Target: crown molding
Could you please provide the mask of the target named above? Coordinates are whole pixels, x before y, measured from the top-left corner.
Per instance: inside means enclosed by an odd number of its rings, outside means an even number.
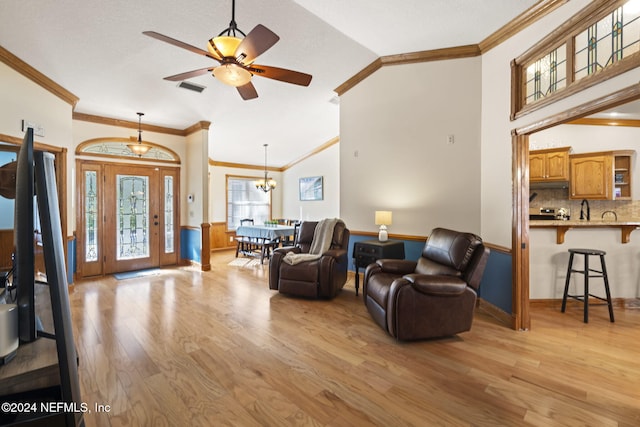
[[[111,118],[100,116],[76,112],[73,112],[72,119],[76,120],[111,126],[121,127],[125,128],[138,129],[139,123],[135,121],[131,121]],[[206,121],[201,121],[185,129],[178,129],[146,124],[141,124],[140,126],[142,130],[146,131],[181,136],[187,136],[195,132],[202,130],[208,130],[211,123]]]
[[[25,77],[29,79],[54,95],[58,97],[70,105],[74,108],[79,100],[79,98],[19,58],[1,46],[0,47],[0,61],[4,63]]]
[[[310,152],[282,167],[283,171],[288,169],[301,162],[321,152],[339,142],[340,140],[338,136],[336,136],[323,144],[317,147]]]
[[[339,142],[339,137],[334,137],[298,159],[282,167],[267,167],[268,171],[277,172],[283,172],[297,164],[321,152]],[[264,166],[246,164],[216,161],[212,159],[209,159],[209,165],[213,166],[246,169],[260,169],[264,170]]]
[[[541,0],[528,9],[479,43],[480,50],[483,54],[507,40],[561,6],[567,3],[570,0]]]
[[[534,5],[478,44],[475,44],[392,55],[379,57],[359,72],[333,90],[340,96],[367,78],[376,71],[384,66],[393,65],[400,65],[434,61],[456,59],[479,56],[508,39],[570,0],[542,0]]]

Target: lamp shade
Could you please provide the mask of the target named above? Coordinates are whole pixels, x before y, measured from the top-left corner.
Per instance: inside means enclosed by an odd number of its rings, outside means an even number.
[[[216,59],[221,60],[225,57],[233,57],[237,48],[241,43],[242,39],[236,37],[226,36],[219,36],[209,40],[207,47],[208,50]]]
[[[375,211],[375,224],[378,225],[391,225],[392,223],[392,212],[390,211]]]

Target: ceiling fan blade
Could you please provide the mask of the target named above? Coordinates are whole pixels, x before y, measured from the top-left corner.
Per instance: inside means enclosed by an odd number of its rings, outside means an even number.
[[[182,81],[190,78],[199,76],[208,73],[212,72],[215,67],[210,67],[191,71],[170,76],[164,78],[164,80],[173,81]]]
[[[281,38],[264,26],[259,24],[251,30],[238,46],[234,55],[237,61],[244,65],[247,64],[251,64],[256,58],[274,45]]]
[[[218,61],[218,59],[213,56],[208,52],[204,50],[183,42],[164,35],[153,31],[144,31],[143,34],[156,39],[170,44],[187,50],[197,54],[209,57]]]
[[[248,100],[257,98],[258,96],[257,92],[255,88],[251,82],[248,82],[248,83],[242,86],[238,86],[237,89],[243,100]]]
[[[311,83],[312,76],[308,74],[291,70],[275,67],[259,65],[254,64],[246,68],[255,75],[303,86],[307,86]]]

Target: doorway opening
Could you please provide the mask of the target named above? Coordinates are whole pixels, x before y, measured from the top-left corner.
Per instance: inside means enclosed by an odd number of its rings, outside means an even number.
[[[636,84],[613,93],[578,106],[524,127],[515,129],[512,133],[512,146],[513,190],[512,240],[513,262],[512,268],[513,280],[512,304],[515,330],[530,330],[529,294],[530,280],[529,219],[529,138],[531,134],[612,108],[640,99],[640,84]]]
[[[77,165],[77,276],[83,277],[123,272],[178,264],[179,250],[179,167],[124,164],[78,160]]]

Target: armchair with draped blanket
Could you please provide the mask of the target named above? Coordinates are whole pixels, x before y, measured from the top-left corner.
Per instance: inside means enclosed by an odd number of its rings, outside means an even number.
[[[276,249],[272,254],[269,265],[269,287],[282,293],[297,296],[311,298],[332,298],[336,296],[347,281],[349,231],[343,221],[334,219],[330,224],[327,219],[320,222],[310,221],[303,221],[300,226],[296,245]],[[314,236],[318,227],[322,227],[326,234],[324,243],[317,240],[322,237],[317,236],[314,243]],[[320,253],[310,254],[315,249]]]

